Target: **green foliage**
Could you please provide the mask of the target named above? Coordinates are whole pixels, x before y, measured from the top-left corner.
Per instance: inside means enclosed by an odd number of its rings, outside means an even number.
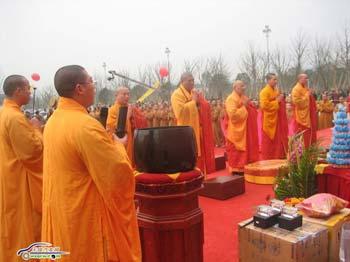
[[[276,179],[275,192],[276,197],[281,200],[288,198],[294,197],[299,198],[307,198],[315,193],[316,189],[315,182],[315,175],[316,177],[315,169],[320,151],[320,147],[318,142],[314,144],[307,148],[303,146],[303,141],[302,132],[290,138],[289,144],[288,161],[288,168],[280,170],[279,174]],[[302,149],[303,150],[299,151],[299,146],[302,145]]]

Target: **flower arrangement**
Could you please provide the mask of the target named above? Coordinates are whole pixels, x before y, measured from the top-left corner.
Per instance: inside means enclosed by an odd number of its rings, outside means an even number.
[[[289,138],[287,158],[288,165],[285,169],[281,169],[276,179],[276,183],[274,187],[276,198],[281,200],[293,198],[306,198],[312,195],[316,192],[315,177],[316,174],[314,170],[318,160],[321,151],[318,143],[312,144],[309,148],[304,148],[303,133],[299,133]]]

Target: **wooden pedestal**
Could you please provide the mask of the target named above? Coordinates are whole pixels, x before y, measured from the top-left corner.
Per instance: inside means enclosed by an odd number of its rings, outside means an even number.
[[[201,190],[200,195],[203,196],[216,199],[223,200],[230,198],[237,195],[243,194],[245,191],[245,184],[243,176],[234,175],[232,176],[221,176],[204,181],[204,188]]]
[[[137,214],[141,241],[143,262],[203,262],[203,245],[204,241],[203,224],[203,214],[198,204],[198,191],[202,188],[203,175],[195,179],[178,183],[166,184],[136,184],[136,196],[139,205],[139,209]]]

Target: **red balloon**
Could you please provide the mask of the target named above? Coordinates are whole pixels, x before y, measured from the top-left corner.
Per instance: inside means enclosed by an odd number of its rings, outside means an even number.
[[[169,73],[167,68],[161,67],[163,68],[160,68],[159,72],[161,77],[165,77],[168,76]]]
[[[31,78],[35,81],[39,81],[40,79],[40,75],[37,73],[33,73],[31,76]]]

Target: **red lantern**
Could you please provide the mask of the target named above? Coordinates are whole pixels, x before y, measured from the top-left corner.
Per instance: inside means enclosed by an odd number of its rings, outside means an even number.
[[[39,81],[40,79],[40,75],[37,73],[33,73],[31,76],[31,78],[35,81]]]
[[[168,76],[169,73],[167,68],[161,67],[163,68],[160,68],[159,72],[161,77],[163,78],[167,76]]]

